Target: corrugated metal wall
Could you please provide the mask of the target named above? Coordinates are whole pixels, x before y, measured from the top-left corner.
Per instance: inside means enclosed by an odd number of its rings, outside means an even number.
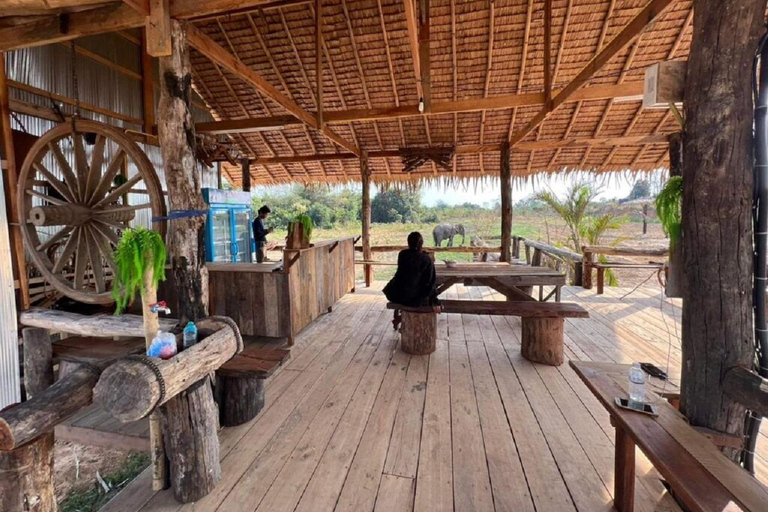
[[[83,50],[74,57],[77,82],[77,91],[80,102],[116,112],[124,117],[141,120],[143,116],[140,74],[140,48],[136,43],[116,34],[104,34],[77,40],[76,44]],[[54,44],[6,53],[6,68],[10,80],[70,98],[75,98],[72,69],[73,59],[70,44]],[[0,220],[0,407],[19,400],[18,351],[18,338],[10,250],[5,209],[3,205]],[[55,125],[53,121],[16,113],[13,120],[13,129],[40,136]],[[54,107],[54,101],[48,96],[11,87],[11,99],[48,108]],[[142,125],[81,109],[81,117],[141,132]],[[166,189],[160,148],[148,145],[141,145],[155,168],[164,190]],[[202,187],[217,187],[216,170],[200,165]],[[211,121],[212,117],[207,110],[193,104],[192,113],[195,121]],[[150,211],[137,211],[136,225],[150,226]],[[75,110],[74,106],[56,102],[64,115],[72,115]],[[128,203],[135,204],[146,202],[146,196],[129,194]],[[74,164],[73,151],[62,148],[70,164]],[[129,177],[135,173],[135,169],[128,168]],[[41,239],[45,239],[45,232],[39,228]],[[53,227],[48,233],[55,233],[59,228]],[[48,169],[55,169],[56,165],[49,165]],[[103,59],[116,65],[110,66]],[[195,103],[202,104],[198,97]],[[159,95],[156,89],[155,101]]]

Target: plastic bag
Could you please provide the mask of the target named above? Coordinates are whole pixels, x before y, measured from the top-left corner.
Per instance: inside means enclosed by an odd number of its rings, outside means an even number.
[[[177,354],[177,345],[175,336],[171,333],[159,331],[152,341],[147,351],[148,356],[165,360],[172,358]]]

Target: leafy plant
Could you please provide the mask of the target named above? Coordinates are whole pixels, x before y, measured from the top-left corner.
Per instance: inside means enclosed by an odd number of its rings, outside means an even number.
[[[670,245],[674,247],[680,240],[682,232],[682,207],[683,185],[682,176],[671,176],[657,197],[655,203],[657,214],[662,225],[663,230],[670,238]]]
[[[137,293],[142,291],[144,275],[147,269],[151,268],[153,272],[153,286],[157,286],[160,281],[165,280],[166,247],[159,233],[145,228],[140,227],[126,230],[119,242],[114,254],[115,266],[114,286],[112,292],[117,304],[116,314],[121,314],[132,301]]]
[[[587,216],[587,209],[599,193],[599,189],[590,186],[582,182],[580,183],[574,183],[568,190],[565,198],[561,200],[553,192],[549,191],[540,193],[535,196],[536,199],[544,202],[558,214],[565,222],[571,234],[571,238],[574,248],[577,252],[581,252],[582,242],[582,228],[584,221]]]
[[[296,229],[297,226],[301,226],[305,240],[310,240],[314,226],[313,220],[310,216],[302,214],[297,216],[293,221],[291,225],[291,229]]]

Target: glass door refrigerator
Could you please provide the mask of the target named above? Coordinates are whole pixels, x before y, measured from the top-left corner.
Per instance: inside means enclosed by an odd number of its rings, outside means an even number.
[[[213,262],[230,262],[243,263],[252,261],[253,243],[251,221],[251,198],[249,192],[204,188],[202,191],[204,199],[209,206],[209,210],[206,221],[206,261]]]

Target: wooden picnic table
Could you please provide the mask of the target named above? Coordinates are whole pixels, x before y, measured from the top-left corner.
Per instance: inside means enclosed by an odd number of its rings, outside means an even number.
[[[532,286],[540,286],[539,300],[546,301],[554,294],[556,302],[560,302],[560,291],[562,286],[566,284],[566,275],[558,271],[545,267],[535,267],[524,265],[513,265],[503,262],[461,263],[450,268],[443,264],[436,264],[437,287],[438,295],[442,293],[455,284],[462,283],[466,286],[487,286],[506,296],[508,300],[516,301],[525,300],[534,300],[530,294]],[[554,286],[553,292],[543,297],[543,286]]]
[[[674,407],[659,396],[662,391],[670,391],[671,384],[664,386],[663,381],[652,378],[647,379],[646,391],[649,401],[657,408],[658,416],[652,416],[619,408],[614,401],[616,397],[627,398],[629,365],[578,361],[571,360],[569,364],[606,409],[616,430],[614,504],[618,512],[632,512],[634,507],[635,461],[635,446],[639,447],[663,477],[679,499],[692,512],[727,512],[745,511],[754,512],[768,510],[768,489],[744,470],[726,458],[713,442],[687,422],[686,418]]]

